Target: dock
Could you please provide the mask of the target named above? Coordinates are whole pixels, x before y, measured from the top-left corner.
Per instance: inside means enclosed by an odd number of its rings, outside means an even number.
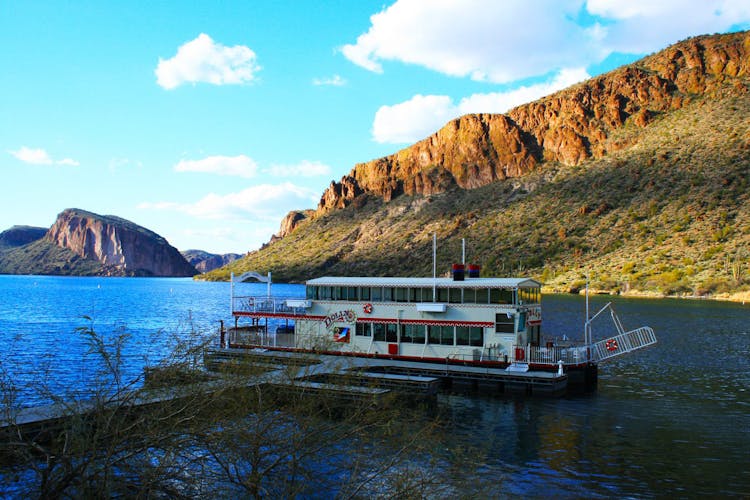
[[[563,396],[568,388],[568,374],[524,369],[482,367],[444,363],[435,363],[364,357],[355,357],[327,354],[317,354],[259,349],[220,348],[207,350],[204,354],[204,363],[213,369],[219,369],[222,364],[231,362],[273,366],[284,365],[304,366],[298,373],[299,379],[331,382],[335,380],[351,385],[378,387],[414,393],[434,394],[440,389],[474,390],[489,395],[502,395]]]
[[[391,394],[422,398],[433,398],[442,390],[478,393],[484,395],[560,396],[566,393],[569,375],[551,372],[519,370],[372,358],[257,349],[218,348],[205,350],[204,363],[210,379],[187,386],[140,392],[135,398],[130,393],[111,403],[111,407],[123,412],[134,412],[178,402],[188,397],[196,397],[196,393],[209,394],[221,389],[226,389],[228,383],[237,389],[260,387],[309,395],[324,394],[343,400],[367,401],[377,405],[380,397]],[[13,415],[0,417],[0,435],[10,433],[35,437],[53,436],[69,425],[70,419],[79,418],[85,419],[93,412],[103,408],[93,403],[81,402],[72,407],[60,404],[18,409]],[[229,379],[221,375],[224,369],[229,373],[247,375]]]

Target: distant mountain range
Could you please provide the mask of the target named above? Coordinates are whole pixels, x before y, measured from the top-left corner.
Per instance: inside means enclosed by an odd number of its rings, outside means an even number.
[[[298,281],[321,275],[432,275],[432,234],[439,236],[438,259],[442,271],[461,258],[461,239],[466,238],[468,260],[482,265],[484,275],[532,275],[559,291],[576,291],[589,277],[594,287],[608,292],[704,296],[747,294],[750,245],[750,90],[750,36],[748,32],[690,38],[638,61],[503,114],[472,114],[453,120],[429,137],[390,156],[355,165],[350,173],[324,191],[316,211],[292,212],[284,221],[279,235],[261,249],[200,278],[220,280],[247,270],[272,271],[277,279]]]
[[[0,233],[0,274],[29,274],[127,276],[190,276],[229,263],[239,255],[221,256],[193,250],[188,254],[190,261],[158,234],[119,217],[109,215],[104,216],[78,209],[66,209],[59,215],[51,228],[16,226]]]

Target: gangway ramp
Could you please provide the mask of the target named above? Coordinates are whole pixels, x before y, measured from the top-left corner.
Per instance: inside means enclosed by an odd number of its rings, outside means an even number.
[[[602,340],[592,344],[592,361],[600,362],[620,355],[625,354],[654,345],[657,341],[654,331],[649,327],[642,327]]]

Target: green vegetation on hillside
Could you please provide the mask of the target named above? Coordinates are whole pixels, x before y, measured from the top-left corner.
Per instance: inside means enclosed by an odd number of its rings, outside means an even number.
[[[218,281],[248,270],[272,271],[276,281],[300,281],[322,275],[432,275],[432,233],[437,233],[439,274],[448,270],[451,263],[461,260],[461,238],[466,238],[467,261],[481,264],[484,276],[530,275],[544,282],[555,291],[577,290],[588,274],[594,288],[612,292],[702,296],[733,293],[750,289],[750,223],[748,210],[750,159],[750,96],[745,89],[697,98],[680,110],[660,115],[644,129],[628,123],[609,138],[610,151],[625,143],[630,145],[599,160],[591,160],[573,168],[545,162],[531,175],[465,191],[459,189],[427,197],[399,197],[389,202],[364,194],[351,205],[307,221],[288,236],[221,269],[200,277]]]
[[[23,246],[9,249],[0,249],[0,274],[26,274],[80,276],[87,276],[100,275],[102,267],[99,262],[91,259],[86,259],[65,248],[56,245],[43,238]]]

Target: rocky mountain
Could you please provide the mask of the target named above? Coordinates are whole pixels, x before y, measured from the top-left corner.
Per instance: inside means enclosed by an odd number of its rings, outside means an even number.
[[[321,197],[318,212],[344,207],[362,193],[374,194],[388,201],[399,195],[428,195],[446,191],[453,186],[472,189],[510,178],[517,178],[552,162],[572,167],[590,159],[598,159],[632,144],[611,139],[614,133],[626,126],[644,128],[659,116],[681,109],[698,97],[709,95],[727,87],[745,88],[750,62],[750,38],[746,32],[723,35],[696,37],[674,45],[652,56],[526,105],[520,106],[505,114],[472,114],[453,120],[431,136],[392,155],[357,165],[338,182],[333,182]]]
[[[198,273],[173,246],[158,234],[124,219],[114,216],[103,216],[78,209],[67,209],[60,213],[52,227],[39,239],[0,254],[0,272],[5,273],[128,276],[192,276]]]
[[[16,225],[11,227],[11,228],[0,233],[0,247],[11,248],[22,246],[40,239],[46,234],[47,229],[45,228],[19,225]]]
[[[561,291],[578,290],[588,274],[594,287],[611,292],[703,296],[749,293],[750,275],[750,32],[691,38],[634,63],[500,115],[468,115],[452,121],[430,137],[392,155],[361,164],[325,191],[315,213],[304,217],[290,215],[293,229],[263,248],[203,277],[207,279],[227,279],[229,272],[272,270],[276,279],[298,281],[325,274],[348,275],[430,275],[432,266],[432,234],[438,234],[438,267],[446,269],[461,256],[461,239],[466,237],[469,260],[481,265],[486,276],[530,275]]]
[[[208,272],[226,265],[242,257],[242,255],[234,253],[224,254],[214,254],[199,250],[193,249],[181,252],[185,259],[201,273]]]

